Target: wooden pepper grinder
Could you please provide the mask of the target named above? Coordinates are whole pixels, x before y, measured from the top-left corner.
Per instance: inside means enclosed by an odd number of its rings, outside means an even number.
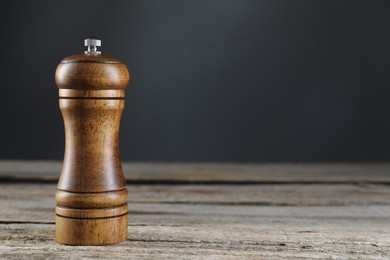
[[[97,46],[101,46],[101,40],[94,38],[89,38],[84,41],[89,50],[83,54],[70,56],[62,60],[57,68],[55,76],[56,83],[59,89],[59,104],[64,120],[66,141],[64,160],[56,194],[56,240],[61,243],[72,245],[101,245],[118,243],[127,239],[128,208],[127,203],[128,194],[119,156],[119,130],[121,115],[124,108],[124,101],[125,91],[130,79],[128,70],[125,64],[115,57],[102,55],[97,50]]]

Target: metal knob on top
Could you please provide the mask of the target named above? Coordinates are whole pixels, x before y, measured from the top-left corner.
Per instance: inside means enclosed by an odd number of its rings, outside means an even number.
[[[84,52],[86,53],[84,54],[90,54],[94,55],[101,54],[101,52],[99,51],[97,51],[97,47],[100,47],[101,45],[101,40],[95,37],[90,37],[84,40],[84,46],[88,47],[88,50]]]

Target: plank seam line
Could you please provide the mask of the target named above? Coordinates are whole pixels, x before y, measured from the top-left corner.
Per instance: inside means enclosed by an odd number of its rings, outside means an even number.
[[[1,221],[0,219],[0,224],[55,224],[55,222],[50,221],[46,222],[42,221]]]
[[[127,179],[126,182],[127,185],[191,185],[322,185],[326,184],[331,185],[343,185],[347,184],[352,185],[364,185],[368,184],[375,185],[390,185],[390,181],[305,181],[301,180],[295,181],[252,181],[248,180],[244,181],[237,181],[217,180],[213,181],[181,180],[132,180]],[[58,180],[59,179],[28,178],[9,176],[0,176],[0,183],[26,183],[49,184],[57,184]]]
[[[134,242],[150,242],[154,243],[158,242],[167,243],[179,243],[200,244],[226,244],[226,241],[208,241],[202,240],[198,241],[184,240],[168,240],[148,239],[150,240],[144,239],[133,239],[129,238],[125,241]],[[248,245],[269,246],[287,246],[287,244],[283,242],[283,243],[279,242],[271,243],[265,243],[252,240],[241,240],[239,241],[230,241],[231,246],[232,245]]]

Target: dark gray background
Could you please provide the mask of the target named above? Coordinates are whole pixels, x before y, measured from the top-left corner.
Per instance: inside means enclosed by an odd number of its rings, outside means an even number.
[[[93,35],[102,38],[104,53],[120,57],[129,67],[133,79],[127,93],[121,129],[121,151],[123,160],[148,161],[230,161],[235,162],[310,161],[390,161],[390,80],[389,76],[390,48],[390,5],[388,1],[349,1],[231,0],[99,1],[52,1],[2,1],[0,21],[1,43],[0,159],[62,159],[64,146],[64,132],[62,119],[58,106],[58,95],[54,80],[55,65],[64,57],[84,51],[83,38]]]

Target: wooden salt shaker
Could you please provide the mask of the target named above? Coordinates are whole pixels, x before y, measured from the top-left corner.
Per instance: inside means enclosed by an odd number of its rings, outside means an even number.
[[[89,47],[85,54],[75,55],[63,59],[57,68],[55,76],[56,83],[59,89],[59,104],[64,119],[66,140],[64,161],[56,195],[56,240],[61,243],[72,245],[102,245],[118,243],[127,239],[128,208],[127,201],[128,194],[119,156],[119,130],[121,115],[124,108],[125,89],[129,82],[129,73],[125,64],[115,57],[103,55],[97,50],[97,46],[101,46],[101,40],[94,38],[85,39],[85,45]]]

